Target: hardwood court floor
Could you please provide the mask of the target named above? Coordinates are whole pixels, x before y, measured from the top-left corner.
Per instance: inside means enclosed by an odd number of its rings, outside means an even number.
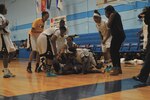
[[[11,66],[10,68],[13,73],[15,73],[16,77],[14,78],[5,79],[4,80],[2,71],[0,71],[0,100],[76,100],[80,99],[87,100],[150,100],[150,86],[148,85],[146,86],[139,82],[133,80],[131,76],[137,75],[139,71],[141,68],[141,66],[133,65],[123,65],[123,74],[118,76],[110,76],[107,74],[85,74],[87,75],[80,74],[76,74],[68,75],[53,77],[46,77],[45,73],[38,73],[32,72],[34,73],[30,74],[26,72],[27,60],[14,60],[11,62]],[[2,66],[2,61],[0,61],[0,65]],[[32,63],[33,67],[35,66],[35,63]]]

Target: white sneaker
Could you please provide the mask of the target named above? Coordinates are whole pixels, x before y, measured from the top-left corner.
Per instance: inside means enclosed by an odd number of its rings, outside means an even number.
[[[4,74],[3,78],[6,78],[15,77],[15,75],[11,73],[9,69],[4,69]]]

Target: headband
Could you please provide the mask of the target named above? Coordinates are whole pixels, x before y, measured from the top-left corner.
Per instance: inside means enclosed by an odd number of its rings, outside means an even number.
[[[97,17],[101,17],[99,14],[95,13],[94,12],[93,18],[94,16]]]

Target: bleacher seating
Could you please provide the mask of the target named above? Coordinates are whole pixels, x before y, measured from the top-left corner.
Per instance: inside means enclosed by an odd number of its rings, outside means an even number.
[[[101,39],[99,34],[97,31],[97,33],[81,34],[79,34],[79,38],[75,38],[74,41],[77,44],[81,47],[83,48],[89,46],[89,49],[90,47],[92,51],[96,53],[100,53],[102,52],[101,45]],[[138,33],[140,29],[131,29],[129,30],[125,30],[126,36],[126,38],[124,42],[121,47],[120,52],[122,53],[126,53],[130,52],[134,53],[142,51],[140,49],[140,39],[138,34],[136,33]],[[25,50],[27,49],[21,48],[23,49],[19,49],[19,54],[18,58],[28,58],[29,56],[30,51]],[[21,44],[18,42],[16,42],[16,44]]]
[[[129,43],[123,43],[120,49],[120,53],[126,53],[130,52],[130,48],[131,44]]]
[[[141,30],[139,29],[132,29],[128,30],[125,30],[126,38],[124,42],[121,47],[120,52],[123,53],[134,52],[132,53],[140,52],[140,40],[138,32]],[[79,38],[75,38],[74,40],[76,44],[77,43],[80,47],[80,45],[83,47],[88,44],[93,45],[92,51],[93,50],[95,52],[102,52],[100,42],[101,44],[101,39],[99,34],[98,32],[96,33],[82,34],[80,35],[79,33]]]
[[[29,58],[30,51],[26,51],[28,50],[25,48],[21,48],[20,47],[19,52],[18,58]]]
[[[81,45],[85,45],[89,44],[93,45],[91,44],[97,45],[95,44],[100,44],[100,37],[98,33],[91,33],[89,34],[83,34],[79,35],[79,38],[75,38],[74,40],[76,44]]]

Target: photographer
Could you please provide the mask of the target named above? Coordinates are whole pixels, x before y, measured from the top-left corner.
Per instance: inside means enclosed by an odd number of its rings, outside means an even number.
[[[149,26],[145,24],[144,20],[144,16],[145,16],[143,12],[145,12],[147,9],[147,7],[145,7],[142,12],[142,14],[141,12],[138,16],[138,18],[142,20],[142,29],[140,33],[139,31],[140,37],[140,39],[143,40],[142,44],[143,42],[143,46],[141,48],[145,51],[147,43],[148,27]]]
[[[146,23],[148,26],[148,34],[147,38],[148,42],[147,40],[146,53],[146,55],[143,67],[142,68],[139,75],[133,77],[133,79],[141,82],[146,83],[146,82],[148,79],[150,71],[150,62],[149,64],[150,60],[150,7],[146,7],[146,11],[145,9],[142,14],[143,14],[144,18],[145,25]]]

